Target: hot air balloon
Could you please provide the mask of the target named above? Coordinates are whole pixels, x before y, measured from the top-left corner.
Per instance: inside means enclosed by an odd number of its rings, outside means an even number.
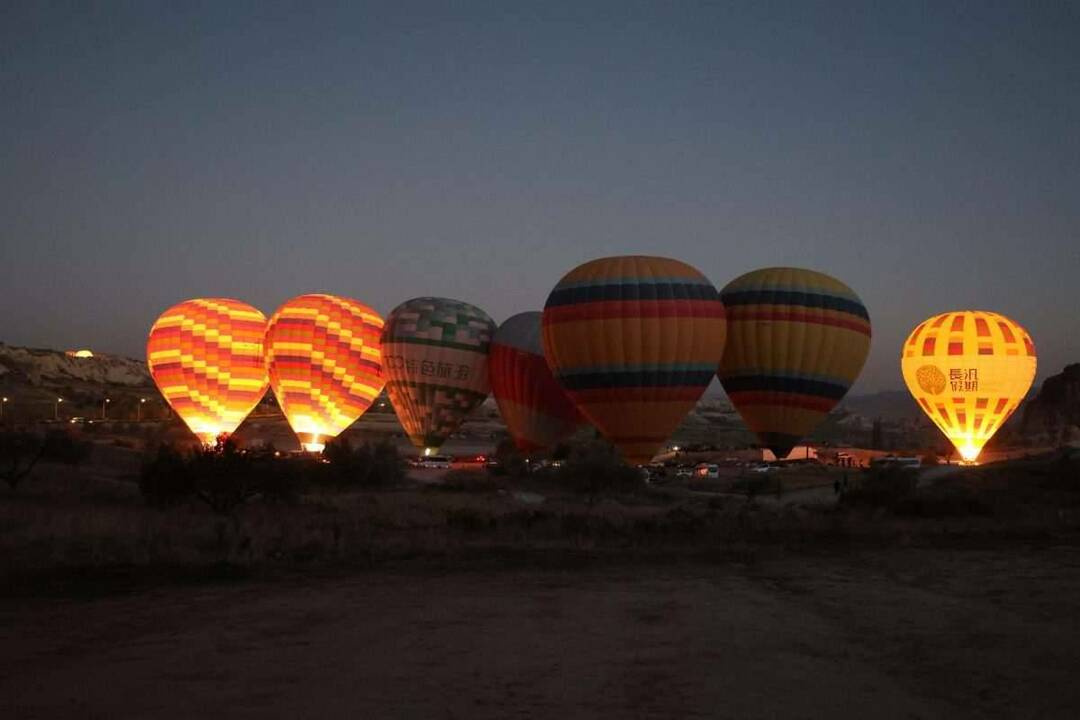
[[[734,407],[763,446],[769,448],[779,460],[787,457],[793,447],[813,431],[850,388],[863,367],[870,346],[871,326],[867,310],[855,292],[841,281],[816,271],[794,268],[766,268],[747,273],[730,282],[720,293],[728,315],[728,342],[717,374]]]
[[[916,328],[903,345],[901,364],[902,373],[909,390],[925,412],[951,441],[966,462],[975,462],[985,444],[1015,410],[1028,391],[1035,377],[1037,362],[1034,345],[1027,331],[1014,321],[998,313],[979,311],[952,311],[931,317]]]
[[[233,432],[263,397],[268,381],[263,359],[263,339],[267,320],[260,310],[240,301],[226,298],[189,299],[168,309],[152,325],[147,344],[147,357],[150,374],[167,402],[204,445],[212,445],[218,436]]]
[[[568,272],[548,296],[542,320],[545,356],[555,376],[581,411],[622,454],[625,461],[641,464],[650,461],[705,391],[721,358],[725,339],[725,313],[714,286],[698,270],[678,260],[644,256],[624,256],[592,260]]]
[[[335,437],[354,422],[369,408],[385,384],[380,339],[384,321],[374,310],[356,300],[325,294],[307,294],[288,300],[272,316],[267,327],[265,345],[269,380],[281,409],[304,449],[310,452],[320,452],[327,440]]]
[[[484,401],[489,391],[488,364],[489,346],[496,326],[484,311],[467,303],[446,298],[423,297],[405,301],[389,314],[382,336],[388,395],[411,442],[429,454],[436,452],[451,433],[457,429],[469,413]]]
[[[541,312],[526,312],[512,316],[499,326],[491,345],[489,363],[490,384],[501,415],[518,449],[526,453],[552,447],[572,434],[584,421],[573,402],[555,379],[544,357],[541,336]]]

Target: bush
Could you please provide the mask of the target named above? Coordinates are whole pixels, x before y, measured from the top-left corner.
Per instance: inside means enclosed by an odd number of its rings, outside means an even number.
[[[15,490],[21,481],[29,476],[37,462],[41,459],[44,451],[44,444],[39,437],[29,432],[21,431],[5,431],[0,434],[0,476],[11,490]]]
[[[872,468],[863,473],[857,486],[842,494],[840,499],[842,503],[850,505],[864,505],[894,509],[907,500],[915,493],[919,472],[910,468],[884,466],[879,468]]]
[[[458,469],[449,471],[441,484],[428,486],[433,489],[463,492],[492,492],[497,490],[501,487],[501,483],[489,473],[477,470]]]
[[[513,476],[519,476],[525,473],[526,467],[525,458],[518,449],[514,441],[510,438],[505,438],[497,444],[494,454],[494,457],[498,464],[496,474],[503,474]]]
[[[61,430],[49,430],[43,440],[42,459],[53,461],[75,466],[80,464],[88,458],[92,449],[92,444],[88,441],[79,440],[67,431]]]
[[[317,487],[340,489],[357,486],[384,486],[401,480],[404,475],[403,464],[394,446],[387,443],[367,444],[354,449],[345,440],[329,444],[323,457],[304,455],[280,457],[270,445],[244,450],[229,439],[221,439],[213,449],[200,449],[186,454],[169,445],[162,445],[155,456],[144,465],[140,478],[140,490],[151,505],[162,507],[197,498],[207,503],[215,512],[227,513],[256,496],[267,502],[295,502],[304,491]]]
[[[149,504],[156,507],[164,507],[182,502],[193,496],[195,492],[195,485],[189,459],[171,445],[161,445],[154,457],[144,464],[140,474],[139,485],[140,491]]]
[[[645,485],[640,471],[623,463],[617,451],[609,444],[603,441],[594,441],[587,444],[575,447],[553,477],[558,484],[570,490],[587,495],[591,504],[600,494],[609,493],[632,492],[640,489]]]
[[[291,500],[296,497],[303,479],[303,473],[285,463],[278,463],[271,453],[242,451],[231,439],[220,439],[213,449],[199,449],[186,454],[169,445],[162,445],[155,456],[145,464],[140,475],[139,486],[148,503],[159,508],[197,498],[210,506],[215,512],[226,514],[258,494],[271,501]]]
[[[972,515],[986,515],[991,513],[991,506],[976,494],[972,488],[963,485],[945,484],[940,486],[920,490],[898,501],[892,509],[896,514],[909,516],[933,518],[948,517],[960,517]]]
[[[345,437],[328,442],[322,456],[326,461],[324,471],[316,474],[316,481],[326,485],[341,488],[352,486],[367,487],[384,487],[399,483],[405,476],[405,465],[394,444],[387,442],[367,443],[354,448]]]

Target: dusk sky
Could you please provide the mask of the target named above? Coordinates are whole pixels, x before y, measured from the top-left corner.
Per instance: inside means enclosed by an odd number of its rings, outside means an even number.
[[[348,3],[333,5],[242,3],[4,3],[0,16],[0,342],[51,348],[85,347],[141,357],[150,323],[170,304],[195,296],[229,296],[249,301],[268,314],[291,295],[319,291],[350,295],[384,313],[414,295],[443,295],[478,304],[497,320],[540,307],[565,271],[595,256],[641,253],[676,257],[701,269],[719,287],[745,271],[772,264],[808,267],[840,277],[862,296],[874,324],[873,350],[855,392],[903,388],[898,363],[900,342],[919,321],[936,312],[962,308],[997,310],[1027,326],[1038,348],[1041,378],[1080,358],[1080,5],[1073,3],[768,3],[609,3]]]

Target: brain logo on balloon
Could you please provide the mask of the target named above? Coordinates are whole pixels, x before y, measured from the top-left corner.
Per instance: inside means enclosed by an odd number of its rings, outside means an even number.
[[[947,381],[946,376],[937,367],[930,365],[926,365],[917,369],[916,374],[917,382],[920,388],[931,395],[940,395],[945,389]]]

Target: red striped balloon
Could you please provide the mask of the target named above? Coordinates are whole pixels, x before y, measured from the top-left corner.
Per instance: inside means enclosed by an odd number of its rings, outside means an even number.
[[[501,415],[518,449],[527,453],[550,448],[571,435],[584,421],[573,402],[555,379],[543,355],[541,328],[542,312],[526,312],[511,317],[498,328],[491,345],[489,359],[489,374],[491,387]]]

